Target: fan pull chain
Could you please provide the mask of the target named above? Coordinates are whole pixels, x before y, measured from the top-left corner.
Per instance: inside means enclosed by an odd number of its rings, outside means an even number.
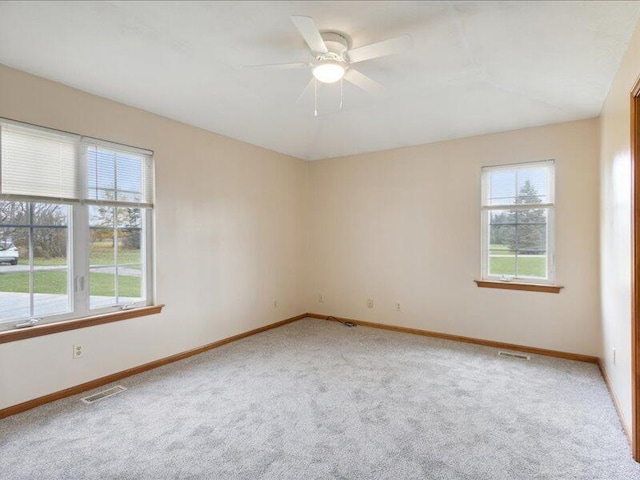
[[[314,116],[318,117],[317,102],[317,80],[314,76]]]
[[[340,104],[339,109],[341,110],[343,106],[343,80],[341,77],[340,82]]]

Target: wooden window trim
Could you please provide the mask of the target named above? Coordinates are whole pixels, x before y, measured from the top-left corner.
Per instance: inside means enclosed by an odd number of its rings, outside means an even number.
[[[632,211],[631,216],[631,268],[632,272],[631,299],[631,380],[632,412],[630,424],[631,428],[631,445],[633,458],[640,463],[640,314],[640,78],[638,78],[630,92],[630,132]]]
[[[558,294],[564,287],[559,285],[541,284],[522,283],[479,280],[474,280],[478,287],[485,288],[512,290],[528,291]]]
[[[0,332],[0,344],[23,340],[36,337],[47,335],[114,322],[160,313],[165,305],[161,304],[159,305],[147,306],[92,316],[46,324],[21,329],[17,329]]]

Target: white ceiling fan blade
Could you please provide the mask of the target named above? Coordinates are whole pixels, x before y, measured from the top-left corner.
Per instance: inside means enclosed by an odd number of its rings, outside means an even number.
[[[343,78],[354,85],[360,88],[366,92],[373,95],[378,96],[383,95],[386,91],[385,87],[373,80],[369,77],[351,68],[348,69]]]
[[[291,16],[292,21],[310,48],[314,53],[321,53],[323,54],[329,52],[314,21],[311,17],[303,16]]]
[[[403,52],[412,48],[413,44],[412,38],[408,35],[403,35],[403,36],[383,41],[349,50],[347,53],[350,63],[355,63],[384,56]]]
[[[257,65],[253,65],[243,67],[245,68],[250,68],[273,69],[291,69],[306,68],[312,65],[309,63],[300,62],[296,63],[274,64]]]
[[[305,96],[311,91],[313,91],[314,87],[315,78],[312,77],[311,79],[304,89],[300,95],[297,100],[297,103],[300,103]]]

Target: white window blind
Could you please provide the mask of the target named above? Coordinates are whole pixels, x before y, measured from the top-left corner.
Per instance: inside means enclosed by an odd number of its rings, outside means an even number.
[[[153,168],[151,152],[90,139],[85,139],[83,143],[85,150],[87,170],[87,181],[86,204],[103,204],[121,206],[153,207]]]
[[[60,201],[80,201],[82,191],[82,180],[79,167],[79,137],[72,135],[41,128],[2,121],[0,125],[1,134],[0,153],[0,192],[5,198],[22,197],[52,199]]]
[[[483,167],[483,207],[512,208],[519,206],[534,205],[540,204],[545,205],[554,203],[554,160],[549,160],[514,166],[510,165],[495,167]]]

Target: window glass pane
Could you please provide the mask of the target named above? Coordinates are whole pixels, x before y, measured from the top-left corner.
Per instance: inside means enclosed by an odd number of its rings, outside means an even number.
[[[515,245],[516,231],[515,218],[512,218],[511,210],[489,211],[489,215],[488,270],[489,275],[494,275],[512,277],[516,275],[516,266]]]
[[[68,269],[63,267],[49,268],[36,269],[34,272],[34,316],[38,317],[66,313],[70,311],[70,301],[68,293]]]
[[[119,302],[126,304],[136,302],[143,300],[142,287],[142,265],[132,265],[125,267],[118,267],[118,288]]]
[[[71,311],[71,299],[69,289],[69,273],[68,250],[70,206],[56,204],[17,202],[3,202],[2,207],[4,212],[12,211],[11,215],[4,215],[4,226],[0,224],[0,295],[2,302],[0,320],[39,317],[66,313]],[[17,224],[6,224],[16,220]],[[33,251],[29,250],[31,244]]]
[[[118,249],[117,253],[118,263],[118,295],[120,303],[131,303],[140,301],[144,298],[142,290],[142,276],[144,271],[143,267],[142,252],[142,240],[143,238],[141,210],[138,208],[117,208],[118,232]]]
[[[116,291],[116,280],[115,267],[90,267],[90,308],[92,309],[116,305],[117,304]]]
[[[114,227],[115,221],[115,208],[111,206],[90,206],[89,211],[90,237],[89,259],[90,263],[89,286],[90,292],[90,308],[92,309],[115,305],[117,303],[116,296],[116,236]]]
[[[141,250],[142,229],[141,210],[138,208],[117,208],[118,232],[118,265],[137,264],[142,263]]]
[[[115,172],[116,166],[114,153],[101,148],[92,146],[87,149],[88,191],[88,198],[95,200],[115,200]]]
[[[517,180],[518,204],[533,203],[545,203],[549,202],[548,182],[549,166],[541,166],[537,167],[530,167],[517,169]]]
[[[16,266],[20,264],[28,265],[29,257],[29,242],[28,238],[29,232],[29,227],[6,227],[0,224],[0,267]],[[4,271],[18,271],[18,268],[9,269],[5,268]]]
[[[0,227],[0,321],[30,318],[30,288],[28,227]],[[17,217],[5,218],[6,224],[11,224]],[[29,211],[24,203],[18,206],[23,211]],[[8,211],[7,204],[12,202],[3,202],[3,211]],[[17,223],[24,223],[23,220]]]
[[[518,264],[518,277],[547,278],[547,235],[548,209],[525,209],[516,212],[517,218],[517,242]]]
[[[29,318],[30,314],[29,271],[12,273],[5,264],[0,264],[0,321]]]
[[[130,154],[119,153],[116,155],[117,169],[117,173],[116,177],[118,190],[116,200],[124,202],[139,202],[143,201],[143,172],[142,168],[144,164],[144,158],[136,155]]]
[[[141,208],[91,206],[90,211],[90,230],[91,234],[90,257],[90,305],[92,309],[108,306],[128,304],[144,300],[144,266],[143,253],[144,234]]]
[[[489,173],[489,205],[510,205],[515,203],[516,197],[516,170],[497,170]]]
[[[101,146],[91,145],[86,149],[88,176],[88,200],[102,200],[124,202],[151,202],[151,197],[150,187],[151,183],[151,169],[148,157],[129,152],[119,151]]]
[[[0,225],[8,226],[15,225],[26,225],[28,222],[28,203],[26,202],[0,201]]]
[[[67,205],[57,204],[33,203],[33,224],[37,226],[43,226],[53,227],[51,226],[66,227],[68,224],[69,212],[69,208]]]
[[[89,254],[91,267],[96,266],[115,265],[115,246],[114,216],[115,208],[110,206],[91,206],[89,209],[90,239]]]
[[[33,215],[34,223],[53,225],[59,224],[57,227],[34,227],[32,231],[33,239],[33,298],[34,316],[44,316],[65,313],[70,311],[70,301],[68,289],[68,277],[69,267],[67,255],[68,235],[67,223],[68,207],[60,205],[42,204],[33,204]]]
[[[485,195],[485,205],[494,206],[506,206],[516,204],[543,203],[552,203],[550,188],[550,176],[551,168],[549,163],[543,163],[539,165],[531,165],[509,169],[498,169],[487,172],[488,178],[487,188],[489,193]]]
[[[509,277],[547,278],[547,240],[548,208],[527,208],[523,209],[495,210],[488,212],[489,217],[488,246],[488,274]]]

